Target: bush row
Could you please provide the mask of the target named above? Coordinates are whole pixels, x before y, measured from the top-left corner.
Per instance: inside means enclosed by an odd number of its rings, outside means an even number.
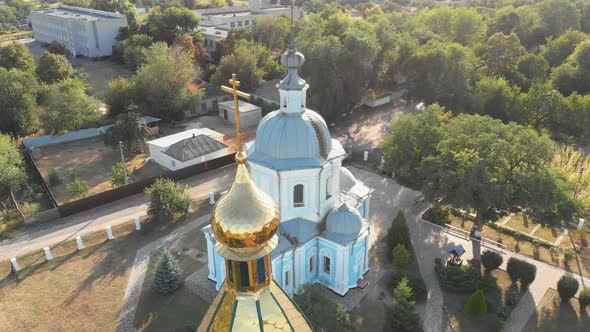
[[[474,268],[470,266],[463,266],[459,267],[453,266],[445,266],[443,262],[440,258],[435,258],[435,270],[439,279],[442,288],[448,291],[464,293],[472,293],[483,286],[483,281],[479,272]]]
[[[522,239],[530,241],[534,244],[538,244],[545,247],[549,249],[557,247],[554,244],[548,241],[540,239],[531,235],[505,226],[497,223],[492,222],[488,222],[486,225],[505,234],[515,237],[517,239]]]

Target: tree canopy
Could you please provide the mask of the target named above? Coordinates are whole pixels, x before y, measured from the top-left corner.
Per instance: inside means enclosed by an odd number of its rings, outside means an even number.
[[[195,28],[199,25],[199,20],[192,11],[185,8],[173,7],[153,9],[147,19],[146,25],[148,33],[155,41],[162,41],[171,44],[177,34],[188,33],[192,33]]]
[[[13,43],[0,47],[0,67],[10,70],[11,69],[16,69],[24,71],[33,71],[35,67],[35,61],[33,57],[27,47],[22,44],[18,42],[13,42]]]
[[[73,74],[73,70],[72,66],[66,57],[62,55],[58,54],[54,54],[49,52],[46,52],[40,57],[36,72],[38,77],[41,82],[50,84],[67,78]]]
[[[123,148],[126,156],[130,156],[133,151],[140,150],[150,134],[150,131],[140,114],[135,112],[128,112],[117,115],[115,124],[110,127],[106,132],[104,136],[105,145],[109,146],[115,150],[119,150],[119,142],[123,142]]]
[[[25,72],[17,70],[7,70],[0,67],[0,110],[0,131],[4,133],[9,133],[15,136],[32,133],[37,129],[36,102],[37,87],[36,80],[31,72]]]
[[[26,181],[27,176],[24,169],[24,164],[22,156],[16,145],[12,141],[11,137],[4,134],[0,134],[0,192],[6,193],[8,189],[15,190],[22,186]]]

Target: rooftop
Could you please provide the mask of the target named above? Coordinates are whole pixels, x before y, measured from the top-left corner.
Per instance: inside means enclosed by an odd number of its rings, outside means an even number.
[[[259,110],[261,109],[260,107],[244,101],[240,100],[239,101],[239,109],[240,113],[246,113]],[[219,106],[229,110],[234,111],[234,102],[235,101],[231,100],[229,101],[221,102],[220,101]]]
[[[163,148],[167,148],[172,145],[187,138],[200,135],[205,135],[210,137],[219,141],[223,141],[223,134],[208,128],[195,128],[171,135],[163,137],[147,142],[147,144],[157,146]]]
[[[77,20],[88,21],[108,20],[115,19],[126,19],[125,15],[110,12],[91,9],[79,7],[69,6],[64,5],[56,8],[47,8],[34,11],[40,13],[41,13],[53,16]]]
[[[171,145],[164,153],[179,161],[186,161],[203,156],[216,151],[227,148],[227,145],[214,139],[207,135],[201,134],[186,138]]]

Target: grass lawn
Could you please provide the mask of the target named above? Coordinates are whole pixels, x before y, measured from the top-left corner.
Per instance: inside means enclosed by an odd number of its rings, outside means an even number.
[[[508,221],[505,225],[514,229],[525,233],[530,234],[537,225],[537,224],[533,223],[533,221],[531,218],[527,218],[526,224],[522,214],[514,214]]]
[[[47,146],[42,148],[42,157],[36,161],[43,178],[47,182],[49,173],[53,168],[60,176],[62,183],[50,189],[59,204],[72,200],[66,189],[66,185],[70,182],[66,173],[71,170],[82,180],[87,182],[89,187],[89,196],[112,189],[109,179],[111,174],[111,169],[120,159],[119,153],[104,145],[102,138],[95,138],[86,140]],[[131,176],[134,181],[162,174],[162,170],[155,164],[147,163],[150,154],[144,153],[133,156],[132,160],[127,160],[127,167],[132,172]]]
[[[19,273],[20,283],[8,278],[0,281],[0,331],[114,331],[117,324],[128,277],[137,250],[149,243],[167,234],[175,228],[201,215],[210,213],[210,208],[204,207],[199,212],[174,222],[162,224],[148,224],[142,232],[132,233],[67,256],[56,258],[52,262],[40,264],[23,270]]]
[[[565,331],[569,332],[580,331],[588,331],[590,324],[590,309],[581,310],[579,303],[577,298],[572,298],[569,302],[563,303],[560,298],[556,290],[552,288],[548,289],[538,306],[535,314],[528,321],[523,331],[529,332],[538,331]]]
[[[561,235],[562,231],[563,230],[552,227],[541,225],[533,235],[540,238],[550,242],[553,243],[558,239],[559,235]]]
[[[468,300],[472,294],[455,293],[444,291],[444,305],[451,318],[451,322],[455,331],[467,331],[482,332],[495,331],[496,314],[499,307],[505,304],[504,299],[504,292],[511,287],[515,287],[506,272],[502,270],[493,270],[492,275],[496,280],[496,286],[486,292],[486,298],[488,306],[488,312],[485,316],[478,318],[469,317],[466,310]]]
[[[155,270],[161,250],[151,256],[143,286],[141,295],[135,318],[135,325],[141,331],[161,331],[165,330],[178,331],[194,331],[210,304],[201,298],[185,285],[172,294],[166,295],[159,294],[152,288]],[[185,277],[186,278],[207,264],[194,256],[195,242],[206,244],[200,229],[195,229],[173,243],[168,248],[178,260]]]
[[[536,223],[530,216],[525,224],[522,214],[514,214],[505,225],[510,227],[514,229],[534,236],[547,241],[554,243],[562,232],[562,230],[558,228],[547,226],[540,224]],[[532,234],[532,232],[539,224],[541,226]]]

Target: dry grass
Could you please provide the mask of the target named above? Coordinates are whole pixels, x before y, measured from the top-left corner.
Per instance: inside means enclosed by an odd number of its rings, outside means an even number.
[[[89,195],[100,193],[112,188],[109,180],[111,169],[120,159],[120,154],[109,147],[105,146],[101,138],[96,138],[85,140],[42,147],[42,158],[36,161],[43,178],[47,183],[49,172],[53,169],[57,172],[63,183],[50,189],[59,204],[72,200],[65,187],[69,182],[67,171],[73,171],[82,180],[87,182],[89,186]],[[132,179],[138,180],[159,175],[163,173],[159,167],[153,164],[147,163],[149,156],[146,152],[135,156],[126,162],[128,169],[132,171]]]
[[[540,238],[553,243],[558,239],[559,235],[561,235],[562,231],[561,229],[555,229],[557,228],[541,225],[533,235]]]
[[[527,323],[523,331],[530,332],[535,331],[566,331],[570,332],[579,331],[588,331],[590,324],[590,309],[581,310],[578,299],[574,298],[565,303],[561,302],[560,298],[556,290],[552,289],[548,289],[537,308],[537,310]]]
[[[516,214],[511,217],[505,225],[525,233],[529,233],[529,235],[536,226],[531,218],[527,218],[527,222],[525,224],[525,221],[522,215],[523,214]]]

